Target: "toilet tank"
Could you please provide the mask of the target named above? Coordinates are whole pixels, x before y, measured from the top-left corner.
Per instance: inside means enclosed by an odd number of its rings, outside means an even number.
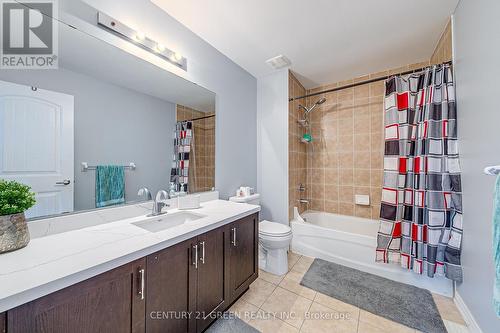
[[[256,205],[260,205],[260,194],[256,193],[257,194],[249,195],[251,196],[237,197],[238,196],[231,197],[230,196],[229,201],[243,203],[251,204]]]

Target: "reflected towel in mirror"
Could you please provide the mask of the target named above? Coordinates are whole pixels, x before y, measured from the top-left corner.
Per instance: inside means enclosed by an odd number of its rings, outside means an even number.
[[[95,204],[97,208],[125,203],[125,184],[124,167],[117,165],[99,165],[96,167],[95,180]]]

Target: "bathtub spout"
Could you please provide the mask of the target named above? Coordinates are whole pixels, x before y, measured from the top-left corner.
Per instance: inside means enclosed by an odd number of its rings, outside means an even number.
[[[303,222],[301,223],[307,222],[300,216],[299,212],[299,208],[298,207],[294,207],[293,212],[293,218],[292,222]]]
[[[309,200],[303,199],[299,199],[299,201],[298,199],[299,203],[304,204],[309,204]]]

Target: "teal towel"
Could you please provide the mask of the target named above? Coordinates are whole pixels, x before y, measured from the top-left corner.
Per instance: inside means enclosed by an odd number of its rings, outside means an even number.
[[[125,201],[125,185],[124,166],[105,165],[107,166],[96,166],[95,193],[95,202],[96,208],[109,206],[124,203]]]
[[[494,309],[498,317],[500,317],[500,175],[497,177],[495,189],[494,207],[493,220],[493,250],[495,270],[495,282],[494,286],[493,299]]]

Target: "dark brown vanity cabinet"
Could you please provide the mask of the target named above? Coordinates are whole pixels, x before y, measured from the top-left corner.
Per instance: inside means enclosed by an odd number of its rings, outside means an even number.
[[[145,308],[145,302],[142,284],[145,265],[145,260],[141,259],[102,274],[15,308],[7,312],[7,327],[8,333],[43,333],[47,332],[54,333],[87,333],[92,332],[115,333],[133,333],[144,332],[145,322],[144,314]]]
[[[198,247],[199,255],[197,288],[197,332],[201,332],[205,329],[217,318],[217,314],[224,310],[229,300],[226,294],[225,283],[227,279],[225,269],[226,264],[225,243],[226,228],[222,227],[204,234],[198,237]]]
[[[96,333],[145,333],[198,333],[204,331],[233,302],[242,294],[257,277],[258,243],[258,213],[234,222],[154,253],[148,256],[10,310],[6,314],[0,314],[0,333],[5,324],[7,333]]]
[[[4,313],[0,313],[0,333],[5,333],[6,331],[6,314]]]
[[[147,261],[146,293],[147,297],[146,304],[146,332],[151,333],[162,333],[195,332],[196,324],[195,318],[188,314],[196,312],[196,287],[197,273],[194,261],[195,259],[193,250],[196,244],[196,238],[194,238],[175,245],[148,256]]]
[[[227,225],[229,236],[229,243],[227,247],[226,255],[228,263],[228,272],[229,280],[227,284],[230,303],[237,299],[250,285],[258,276],[258,214],[254,214]]]
[[[207,328],[216,317],[218,311],[223,311],[227,300],[224,287],[225,277],[225,239],[226,228],[222,227],[158,252],[147,257],[147,275],[146,333],[189,332],[200,332]]]

